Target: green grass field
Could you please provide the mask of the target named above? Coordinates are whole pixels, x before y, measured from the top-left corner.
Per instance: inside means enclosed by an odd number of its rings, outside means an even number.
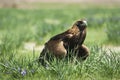
[[[119,28],[120,20],[119,14],[120,12],[120,7],[116,7],[114,6],[110,7],[104,6],[81,6],[78,4],[66,4],[68,5],[62,4],[64,5],[60,4],[59,5],[55,4],[40,4],[36,9],[32,8],[33,9],[23,9],[5,8],[1,8],[0,11],[0,80],[14,80],[18,79],[22,80],[120,80],[120,52],[112,51],[114,50],[109,50],[109,51],[104,48],[103,45],[115,45],[119,46],[120,44],[119,39],[120,41],[120,26]],[[74,58],[72,63],[70,60],[58,60],[54,59],[54,60],[48,67],[44,68],[44,67],[39,65],[36,61],[38,59],[40,51],[32,50],[33,51],[24,49],[24,44],[28,42],[33,42],[37,44],[38,45],[43,45],[47,40],[48,42],[49,38],[70,28],[74,21],[78,20],[79,19],[86,19],[88,23],[87,34],[87,35],[86,39],[84,43],[89,47],[90,51],[90,55],[86,61],[82,62],[79,61]],[[113,40],[112,38],[111,40],[111,34],[115,35],[112,35]]]

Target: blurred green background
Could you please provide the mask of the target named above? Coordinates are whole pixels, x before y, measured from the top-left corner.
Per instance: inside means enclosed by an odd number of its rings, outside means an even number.
[[[120,79],[119,75],[120,71],[118,68],[120,65],[120,54],[119,56],[120,50],[120,10],[119,1],[115,0],[108,1],[106,0],[99,0],[101,1],[95,0],[90,1],[86,0],[70,0],[72,1],[64,0],[59,1],[55,0],[20,0],[4,0],[0,0],[0,79],[4,80],[9,79],[30,79],[34,80],[38,79],[47,80],[55,80],[58,78],[61,80],[72,80],[81,78],[81,80],[92,80],[96,77],[97,80],[110,80],[110,78],[114,80]],[[44,43],[50,39],[53,36],[60,33],[65,31],[70,28],[71,28],[72,24],[79,19],[84,19],[88,21],[87,35],[86,39],[84,43],[88,46],[92,55],[91,56],[83,65],[73,65],[69,63],[68,62],[66,67],[58,67],[60,66],[65,66],[65,64],[64,63],[60,61],[58,65],[56,61],[54,65],[53,66],[55,67],[50,67],[51,70],[47,70],[42,67],[38,67],[38,63],[32,62],[37,59],[38,59],[40,51],[42,50]],[[111,57],[107,56],[104,57],[104,53],[109,53],[113,55],[109,56]],[[102,54],[103,59],[101,59],[101,52]],[[111,67],[112,64],[117,65]],[[104,75],[98,75],[100,74],[105,74],[105,78]],[[106,49],[110,49],[109,51],[107,50],[106,52]],[[72,76],[68,78],[68,75]],[[103,49],[104,45],[106,48]],[[114,50],[116,52],[113,52],[113,48]],[[105,66],[101,66],[99,65],[104,65]],[[62,73],[60,72],[58,71],[62,71]],[[94,73],[93,75],[90,73]],[[95,69],[98,68],[99,70]],[[30,71],[33,70],[33,72]],[[81,72],[78,71],[81,70]],[[89,77],[92,76],[92,78]],[[54,75],[57,74],[59,75]],[[50,76],[45,76],[48,75]]]

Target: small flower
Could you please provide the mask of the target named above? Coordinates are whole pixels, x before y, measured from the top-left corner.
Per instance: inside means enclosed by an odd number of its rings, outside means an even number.
[[[27,73],[27,71],[26,70],[22,70],[21,73],[21,75],[25,76]]]

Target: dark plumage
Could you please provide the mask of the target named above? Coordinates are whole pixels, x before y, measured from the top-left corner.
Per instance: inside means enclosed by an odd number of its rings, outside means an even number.
[[[84,45],[83,44],[84,41],[86,37],[86,33],[87,23],[85,20],[80,20],[76,21],[73,25],[72,28],[71,28],[64,32],[53,37],[47,42],[46,41],[45,46],[43,50],[40,55],[39,60],[42,64],[46,61],[44,60],[48,60],[50,55],[54,56],[58,58],[62,58],[68,56],[69,56],[68,53],[70,51],[74,51],[74,54],[79,58],[83,58],[81,59],[85,60],[89,54],[89,52],[88,48]]]

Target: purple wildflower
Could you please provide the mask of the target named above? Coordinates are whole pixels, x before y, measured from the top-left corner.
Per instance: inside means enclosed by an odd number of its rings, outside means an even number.
[[[27,71],[26,70],[22,70],[21,73],[21,75],[25,76],[27,73]]]

